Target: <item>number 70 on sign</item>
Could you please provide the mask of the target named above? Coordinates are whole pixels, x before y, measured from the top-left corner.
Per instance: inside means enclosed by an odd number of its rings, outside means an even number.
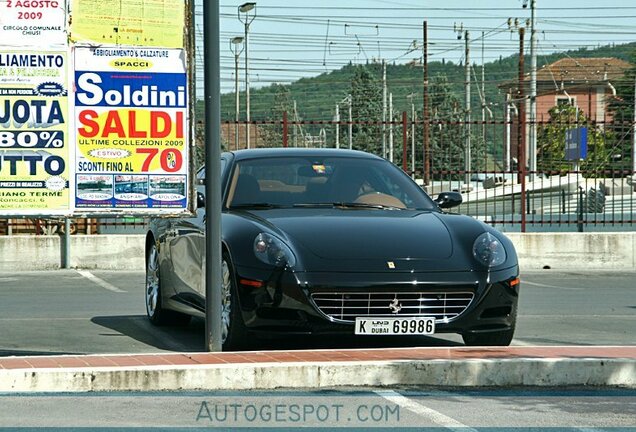
[[[180,171],[183,165],[183,157],[181,151],[175,148],[166,148],[160,152],[158,148],[139,148],[135,150],[137,154],[142,154],[146,155],[145,159],[142,166],[142,172],[148,172],[152,163],[157,155],[159,158],[159,162],[162,170],[169,173],[174,173]]]

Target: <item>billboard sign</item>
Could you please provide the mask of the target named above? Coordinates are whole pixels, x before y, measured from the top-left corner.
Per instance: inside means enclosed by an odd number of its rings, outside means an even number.
[[[65,46],[67,42],[66,23],[66,0],[0,0],[0,45],[5,46],[22,47]]]
[[[18,212],[25,214],[41,213],[44,207],[49,214],[64,214],[69,212],[69,159],[67,61],[66,52],[14,51],[0,49],[0,214]]]
[[[179,49],[143,49],[135,47],[101,48],[77,47],[75,53],[74,93],[76,150],[76,194],[74,204],[76,208],[99,211],[105,209],[134,209],[141,211],[151,209],[186,209],[188,192],[188,98],[185,53]]]
[[[135,0],[0,0],[0,216],[37,216],[178,215],[193,212],[190,138],[192,131],[191,122],[189,37],[186,26],[192,12],[185,0],[154,0],[142,2]]]
[[[124,45],[170,48],[184,48],[185,0],[155,0],[142,2],[127,0],[73,0],[72,5],[73,19],[71,29],[71,40],[76,43],[106,44],[119,46]]]

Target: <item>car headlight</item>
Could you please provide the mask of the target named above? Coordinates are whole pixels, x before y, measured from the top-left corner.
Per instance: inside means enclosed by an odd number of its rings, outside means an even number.
[[[265,233],[261,233],[254,239],[254,253],[259,260],[267,264],[277,267],[293,267],[296,262],[296,258],[290,248],[280,239],[272,234]]]
[[[506,259],[506,253],[505,249],[499,240],[495,236],[487,232],[480,235],[475,241],[473,245],[473,255],[478,262],[488,267],[494,267],[503,264]]]

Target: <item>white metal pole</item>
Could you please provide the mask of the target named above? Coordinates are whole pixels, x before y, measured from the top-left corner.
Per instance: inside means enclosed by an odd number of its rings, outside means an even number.
[[[249,29],[251,22],[256,18],[256,3],[252,2],[246,2],[238,7],[238,17],[240,21],[244,23],[245,31],[244,41],[245,57],[245,73],[246,95],[246,144],[247,148],[251,148],[250,139],[250,120],[251,122],[250,97],[249,70],[249,40],[248,42]],[[241,13],[245,14],[244,22],[241,18]],[[250,13],[253,9],[253,14],[250,18]]]
[[[336,103],[336,115],[335,113],[336,130],[335,143],[336,149],[340,148],[339,134],[340,124],[339,126],[340,118],[339,107],[339,103]]]
[[[386,129],[387,107],[387,91],[386,68],[386,64],[385,60],[382,60],[382,74],[383,100],[382,123],[382,157],[386,159],[387,155],[386,136]]]
[[[390,119],[389,128],[389,161],[393,163],[393,154],[394,150],[393,145],[393,104],[392,93],[389,93],[389,121]]]
[[[246,12],[245,33],[245,71],[246,93],[246,145],[248,149],[251,147],[250,142],[250,123],[251,119],[250,110],[250,93],[249,70],[249,53],[248,43],[249,23]]]
[[[348,130],[349,148],[351,151],[352,147],[352,96],[348,95]]]
[[[506,130],[505,145],[505,152],[504,156],[505,170],[507,172],[511,170],[510,158],[511,144],[511,94],[507,92],[506,96],[505,115],[505,126]]]
[[[632,136],[633,140],[632,145],[632,176],[636,181],[636,81],[635,79],[634,88],[634,111],[632,131]]]
[[[240,107],[239,84],[239,62],[240,52],[235,53],[235,150],[239,150],[239,119]]]
[[[471,90],[470,86],[471,82],[470,73],[469,39],[469,32],[465,30],[465,110],[465,134],[466,132],[465,141],[465,181],[466,185],[470,185],[471,157],[471,127],[470,123],[471,119]]]
[[[296,100],[293,100],[294,119],[293,130],[293,143],[294,147],[298,147],[297,136],[298,124],[299,118],[298,120],[297,109],[297,104]]]

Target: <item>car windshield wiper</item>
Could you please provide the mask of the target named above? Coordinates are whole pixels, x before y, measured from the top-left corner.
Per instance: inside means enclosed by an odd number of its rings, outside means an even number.
[[[260,202],[262,203],[248,203],[234,204],[229,207],[231,209],[270,209],[281,208],[284,206],[275,204]]]
[[[308,203],[294,204],[293,207],[298,208],[338,208],[345,209],[349,208],[354,209],[374,209],[397,210],[402,210],[402,208],[397,207],[378,204],[367,203],[351,202],[334,202],[332,203]]]

